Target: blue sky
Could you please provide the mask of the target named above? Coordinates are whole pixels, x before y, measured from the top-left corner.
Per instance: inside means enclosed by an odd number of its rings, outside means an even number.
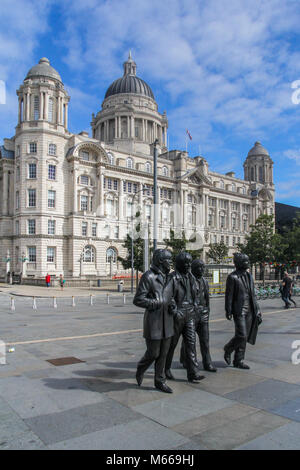
[[[166,110],[169,121],[169,136],[170,148],[185,149],[186,128],[190,130],[193,140],[187,145],[191,156],[202,155],[208,160],[211,170],[224,173],[233,169],[238,177],[243,177],[242,164],[254,142],[258,140],[267,148],[274,162],[274,176],[276,187],[276,201],[300,207],[300,2],[295,0],[176,0],[97,0],[0,0],[0,79],[6,83],[6,104],[0,104],[0,139],[13,136],[17,118],[17,98],[15,93],[28,71],[41,57],[46,56],[59,72],[71,97],[69,112],[69,127],[71,132],[90,131],[91,113],[99,111],[106,90],[111,83],[123,74],[123,64],[130,48],[137,65],[137,74],[151,86],[161,113]],[[299,79],[299,94],[291,85]]]

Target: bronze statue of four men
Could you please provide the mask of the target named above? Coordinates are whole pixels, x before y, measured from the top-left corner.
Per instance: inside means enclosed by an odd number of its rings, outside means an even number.
[[[154,361],[154,384],[156,388],[166,393],[172,393],[172,389],[166,384],[166,379],[175,380],[171,369],[174,353],[179,340],[182,335],[180,361],[187,372],[187,381],[196,383],[205,378],[201,373],[196,351],[196,333],[199,338],[203,367],[205,371],[212,372],[217,371],[212,362],[209,347],[209,318],[210,310],[208,281],[203,277],[205,265],[202,260],[192,260],[192,256],[187,252],[180,252],[175,259],[175,271],[170,273],[172,258],[171,252],[165,249],[156,249],[153,255],[152,264],[149,270],[143,274],[133,301],[136,306],[145,308],[143,333],[146,343],[146,352],[137,365],[136,379],[139,387],[142,383],[144,374]],[[253,278],[248,271],[249,261],[247,255],[236,253],[234,259],[236,270],[228,276],[226,287],[225,300],[226,319],[235,321],[235,336],[224,346],[224,360],[229,366],[231,362],[231,354],[234,353],[233,367],[244,369],[250,368],[243,361],[247,342],[255,343],[258,326],[261,321],[261,315],[255,296]]]

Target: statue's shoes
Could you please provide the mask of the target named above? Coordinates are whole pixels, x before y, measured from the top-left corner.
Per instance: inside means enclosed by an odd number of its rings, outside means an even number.
[[[141,386],[143,380],[144,374],[141,373],[137,371],[136,374],[136,379],[138,386]]]
[[[175,380],[175,379],[170,369],[169,369],[165,371],[166,378],[170,380]]]
[[[236,363],[232,365],[236,368],[243,369],[247,370],[251,368],[246,364],[242,363],[244,362],[238,362],[240,363]]]
[[[204,377],[206,376],[198,375],[194,375],[192,376],[188,376],[188,381],[192,383],[198,382],[206,378]]]
[[[204,370],[210,372],[217,372],[217,369],[211,364],[207,364],[209,365],[204,366]]]
[[[231,364],[231,353],[229,353],[224,347],[224,359],[228,366],[229,365]]]
[[[156,388],[161,391],[165,393],[173,393],[173,390],[164,383],[162,382],[155,382],[155,388]]]

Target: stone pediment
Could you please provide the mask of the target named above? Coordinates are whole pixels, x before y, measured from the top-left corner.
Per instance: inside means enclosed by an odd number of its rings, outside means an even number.
[[[191,183],[198,184],[198,185],[205,184],[211,186],[212,184],[208,176],[204,174],[203,167],[201,166],[197,166],[196,168],[185,173],[180,179],[182,181],[190,181]]]

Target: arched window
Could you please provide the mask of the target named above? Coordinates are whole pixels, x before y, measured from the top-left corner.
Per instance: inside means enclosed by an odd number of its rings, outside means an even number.
[[[145,170],[147,173],[151,173],[151,164],[150,162],[146,162],[145,166]]]
[[[114,158],[113,154],[109,153],[107,154],[109,162],[111,165],[114,165]]]
[[[90,263],[94,263],[95,261],[95,248],[89,245],[85,247],[84,246],[83,253],[83,262]]]
[[[53,122],[53,98],[50,97],[49,99],[48,108],[48,120],[49,122]]]
[[[116,263],[117,259],[117,252],[115,248],[114,248],[111,247],[107,249],[106,254],[106,262],[109,263]]]
[[[126,165],[128,169],[132,169],[133,167],[133,159],[131,158],[127,158]]]
[[[162,175],[164,176],[168,176],[169,172],[168,173],[168,169],[165,165],[163,168],[162,166]]]
[[[34,120],[38,120],[39,118],[39,96],[34,96],[34,117],[33,115]]]

